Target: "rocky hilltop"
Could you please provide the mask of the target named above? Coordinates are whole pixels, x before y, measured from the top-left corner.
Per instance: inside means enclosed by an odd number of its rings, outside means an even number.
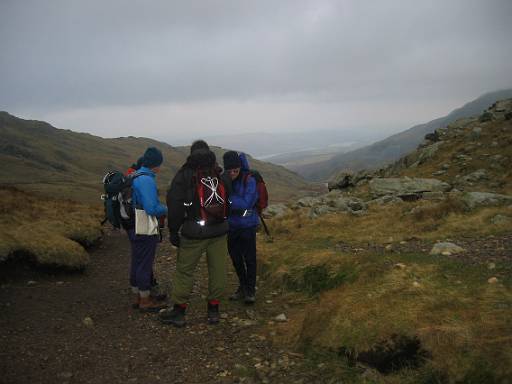
[[[408,201],[421,199],[438,200],[449,198],[461,199],[469,208],[484,205],[512,203],[512,100],[508,99],[496,103],[478,117],[460,119],[451,124],[426,135],[424,140],[416,150],[387,167],[376,171],[341,172],[328,182],[331,193],[321,197],[300,199],[296,204],[300,206],[321,206],[316,211],[332,212],[337,208],[328,203],[341,198],[360,202],[357,206],[363,204],[383,204],[400,200]],[[322,201],[328,204],[322,206]]]

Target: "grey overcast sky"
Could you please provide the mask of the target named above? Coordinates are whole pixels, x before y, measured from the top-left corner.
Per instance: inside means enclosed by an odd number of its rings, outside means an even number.
[[[367,0],[255,1],[85,0],[0,0],[0,109],[25,118],[45,120],[58,127],[94,133],[104,137],[131,135],[182,139],[230,133],[300,131],[320,129],[352,130],[366,128],[396,132],[443,115],[484,92],[512,87],[512,0]]]

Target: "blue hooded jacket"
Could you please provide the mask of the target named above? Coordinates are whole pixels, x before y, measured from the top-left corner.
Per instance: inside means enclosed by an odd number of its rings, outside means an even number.
[[[233,180],[231,193],[229,197],[230,201],[230,206],[231,212],[228,218],[229,226],[230,230],[255,227],[259,224],[259,217],[255,206],[259,196],[256,186],[256,181],[254,177],[250,175],[246,178],[246,174],[249,173],[249,164],[245,154],[240,152],[241,170],[237,179]],[[247,211],[245,215],[243,215],[243,211]]]
[[[134,175],[141,174],[134,179],[132,185],[133,189],[132,200],[135,206],[141,206],[145,211],[149,215],[160,217],[167,214],[167,207],[159,202],[157,188],[155,179],[156,175],[151,169],[142,166]]]

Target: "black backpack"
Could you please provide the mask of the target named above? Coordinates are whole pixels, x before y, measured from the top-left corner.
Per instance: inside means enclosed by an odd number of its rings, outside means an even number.
[[[135,227],[134,208],[132,204],[132,183],[135,178],[143,174],[144,173],[139,174],[137,173],[126,176],[119,171],[111,171],[106,174],[103,179],[104,189],[105,193],[101,197],[104,202],[105,218],[102,223],[102,226],[107,220],[116,228],[132,229]]]

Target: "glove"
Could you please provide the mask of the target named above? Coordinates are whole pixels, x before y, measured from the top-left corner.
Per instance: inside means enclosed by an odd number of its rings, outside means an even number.
[[[180,244],[180,237],[178,233],[174,232],[170,232],[170,234],[169,239],[171,244],[176,247],[179,248]]]

